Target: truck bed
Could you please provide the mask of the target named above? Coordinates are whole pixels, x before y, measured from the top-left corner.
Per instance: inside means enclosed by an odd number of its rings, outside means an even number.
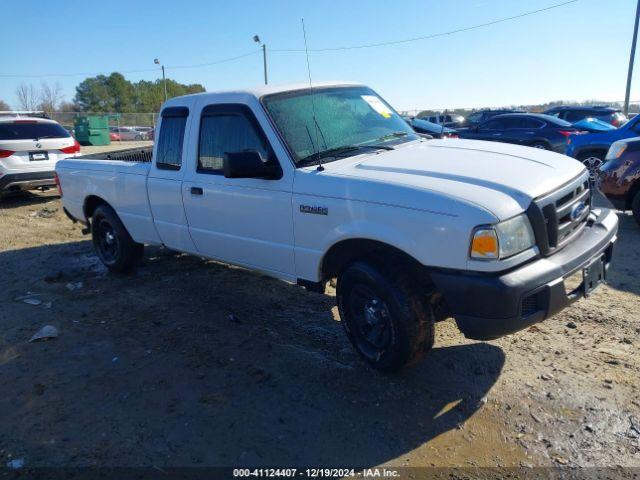
[[[152,160],[153,145],[148,147],[144,147],[124,149],[115,151],[106,152],[83,155],[74,158],[81,160],[112,160],[132,162],[137,162],[150,163]]]

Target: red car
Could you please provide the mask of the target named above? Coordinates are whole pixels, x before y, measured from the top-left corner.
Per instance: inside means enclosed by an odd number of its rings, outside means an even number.
[[[113,141],[120,141],[121,139],[119,134],[117,133],[111,132],[110,135],[110,140]]]

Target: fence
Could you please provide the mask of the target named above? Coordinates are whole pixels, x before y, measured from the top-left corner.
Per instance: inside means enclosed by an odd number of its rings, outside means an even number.
[[[109,125],[113,127],[148,127],[155,128],[158,117],[158,112],[142,113],[118,113],[74,112],[54,112],[48,114],[50,118],[56,121],[66,128],[72,130],[74,125],[74,121],[77,116],[100,115],[109,115]]]

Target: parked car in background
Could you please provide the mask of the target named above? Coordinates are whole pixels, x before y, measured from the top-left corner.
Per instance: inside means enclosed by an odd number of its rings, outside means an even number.
[[[575,133],[577,129],[567,122],[547,115],[527,113],[510,114],[498,115],[476,127],[458,131],[459,138],[475,139],[517,144],[546,150],[550,150],[560,153],[564,153],[568,136]]]
[[[460,125],[465,122],[465,117],[460,115],[442,114],[437,114],[430,116],[426,117],[422,117],[421,120],[425,120],[432,123],[445,126],[454,128]]]
[[[416,133],[426,134],[431,136],[434,138],[457,138],[458,135],[456,130],[445,126],[436,124],[425,120],[413,117],[405,119]]]
[[[485,122],[490,119],[496,116],[511,113],[527,113],[521,110],[505,109],[498,109],[494,110],[486,109],[474,112],[466,117],[464,121],[458,128],[466,128],[473,127]]]
[[[598,171],[604,162],[605,157],[611,145],[616,141],[636,137],[640,135],[640,117],[636,117],[626,122],[623,126],[604,132],[590,133],[579,135],[571,135],[567,141],[566,154],[584,163],[591,173],[592,179],[597,177]]]
[[[554,116],[572,123],[574,123],[586,118],[595,118],[611,124],[616,127],[623,125],[627,121],[627,117],[618,109],[607,106],[556,106],[542,113]]]
[[[611,124],[603,121],[596,118],[586,118],[572,124],[574,127],[581,131],[588,132],[605,132],[613,130],[617,128]]]
[[[600,189],[619,210],[631,210],[636,221],[640,224],[640,137],[628,138],[630,139],[616,141],[611,146],[606,156],[606,161],[600,170]]]
[[[143,126],[137,126],[133,127],[130,127],[137,131],[141,133],[147,137],[148,139],[149,133],[149,132],[153,131],[153,127]]]
[[[2,116],[0,120],[0,196],[22,190],[27,190],[40,188],[44,189],[55,186],[54,169],[58,160],[78,155],[80,151],[80,145],[61,125],[50,119],[31,117],[18,117],[14,118]]]
[[[110,133],[115,133],[119,135],[121,141],[139,141],[147,139],[147,134],[143,132],[140,132],[130,127],[119,127],[115,126],[110,128]]]
[[[110,131],[110,141],[121,141],[121,138],[119,134],[112,131]]]

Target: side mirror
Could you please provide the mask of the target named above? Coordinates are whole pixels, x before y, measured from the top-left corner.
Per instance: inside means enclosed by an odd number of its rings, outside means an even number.
[[[227,178],[253,178],[272,179],[279,178],[280,169],[277,164],[267,163],[264,162],[260,153],[254,150],[248,150],[237,152],[228,152],[224,154],[223,164],[224,176]]]

